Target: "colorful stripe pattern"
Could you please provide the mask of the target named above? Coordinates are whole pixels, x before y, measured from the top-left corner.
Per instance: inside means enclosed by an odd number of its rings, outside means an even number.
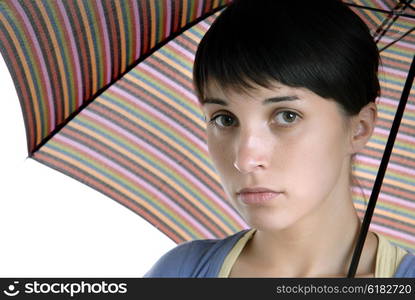
[[[36,1],[14,0],[1,0],[0,5],[0,41],[1,51],[11,73],[22,105],[26,128],[29,154],[33,152],[39,144],[70,117],[76,111],[91,100],[110,84],[115,81],[141,58],[170,36],[181,31],[183,27],[228,2],[228,0],[122,0],[91,0],[42,0]]]
[[[205,142],[205,123],[193,92],[191,77],[193,59],[199,41],[219,12],[193,26],[129,70],[128,63],[137,61],[173,32],[178,32],[186,24],[222,5],[227,1],[118,1],[73,1],[41,1],[37,2],[7,1],[0,4],[1,50],[14,78],[25,116],[30,149],[34,148],[57,126],[64,121],[66,107],[71,111],[94,98],[92,102],[81,111],[34,154],[33,158],[86,184],[124,205],[147,220],[177,243],[191,239],[223,237],[247,227],[240,215],[229,205],[209,156]],[[404,247],[415,249],[415,104],[412,92],[388,168],[371,228],[382,233]],[[412,56],[415,51],[414,35],[409,36],[382,52],[383,68],[381,73],[382,95],[378,100],[379,114],[378,126],[365,150],[357,156],[356,177],[364,190],[364,199],[358,187],[353,185],[353,194],[358,212],[363,216],[366,200],[370,195]],[[415,24],[409,18],[399,18],[379,43],[380,48]],[[375,28],[384,20],[385,14],[358,9],[354,9],[371,28]],[[356,1],[356,4],[389,9],[395,6],[397,1]],[[59,33],[66,36],[65,42],[56,42],[61,50],[52,52],[54,40],[59,41]],[[59,72],[59,58],[66,70],[66,84]],[[95,97],[98,90],[110,84],[109,88]],[[47,30],[56,32],[55,39],[46,34]],[[74,14],[74,7],[85,11]],[[53,22],[49,19],[59,14]],[[91,68],[96,68],[95,78]],[[80,20],[73,22],[76,15]]]
[[[415,249],[415,98],[415,88],[413,87],[407,104],[405,112],[383,182],[371,226],[372,230],[382,233],[397,244],[409,249]],[[385,49],[381,53],[382,66],[379,71],[379,75],[382,89],[381,94],[377,101],[378,107],[378,123],[373,135],[364,151],[357,156],[357,164],[355,170],[355,174],[364,192],[364,199],[358,186],[354,187],[355,204],[362,218],[369,199],[383,154],[395,114],[407,75],[412,58],[415,53],[415,34],[410,34],[400,41]],[[380,40],[377,47],[381,49],[391,42],[396,39],[415,26],[415,20],[405,17],[399,17]],[[353,8],[356,13],[366,22],[374,36],[376,30],[387,16],[383,13]],[[390,10],[398,7],[398,1],[362,1],[354,1],[354,3],[365,6],[375,7],[386,10]],[[412,10],[406,9],[404,13],[410,13]]]
[[[194,95],[190,92],[192,83],[191,79],[192,59],[199,40],[207,26],[203,24],[198,24],[155,52],[110,87],[82,111],[34,155],[35,159],[78,179],[118,201],[141,215],[177,242],[204,237],[212,238],[219,236],[223,237],[245,226],[244,222],[226,201],[213,166],[209,159],[205,141],[204,120]]]

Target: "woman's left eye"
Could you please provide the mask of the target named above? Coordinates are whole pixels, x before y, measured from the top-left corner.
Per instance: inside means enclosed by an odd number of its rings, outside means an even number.
[[[294,123],[297,118],[300,116],[296,113],[291,111],[282,111],[277,113],[275,118],[279,124],[282,124],[282,126],[289,126]]]

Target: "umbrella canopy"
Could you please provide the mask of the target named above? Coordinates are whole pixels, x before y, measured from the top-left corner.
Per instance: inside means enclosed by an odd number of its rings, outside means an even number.
[[[177,243],[198,238],[221,238],[248,227],[237,211],[228,203],[207,150],[204,119],[192,87],[192,64],[197,46],[203,35],[230,0],[170,0],[82,1],[78,0],[56,1],[21,1],[5,0],[0,3],[0,49],[14,80],[25,120],[29,157],[68,175],[101,192],[140,215]],[[358,154],[355,174],[363,190],[363,195],[359,186],[353,186],[353,196],[358,213],[363,217],[377,174],[415,49],[415,37],[411,33],[415,25],[415,13],[411,4],[396,0],[345,1],[368,25],[381,51],[382,65],[379,71],[382,93],[378,100],[379,119],[374,133],[365,150]],[[412,87],[381,187],[371,227],[405,248],[415,249],[415,101]]]
[[[1,1],[1,49],[16,85],[24,115],[30,157],[81,181],[126,206],[153,224],[176,242],[203,237],[224,237],[247,225],[226,201],[214,169],[209,159],[205,142],[204,120],[192,90],[192,58],[198,44],[210,21],[191,27],[224,6],[226,1],[72,1]]]

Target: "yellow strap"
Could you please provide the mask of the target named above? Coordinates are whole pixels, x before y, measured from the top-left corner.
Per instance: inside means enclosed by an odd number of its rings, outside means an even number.
[[[249,240],[253,235],[253,233],[257,230],[253,228],[252,228],[243,235],[237,242],[228,254],[225,259],[223,263],[220,271],[218,275],[218,277],[225,278],[229,277],[230,271],[236,260],[244,247]]]
[[[391,278],[395,273],[402,259],[408,252],[403,249],[396,246],[389,242],[389,240],[381,234],[374,232],[377,237],[379,242],[377,252],[376,258],[375,277]]]

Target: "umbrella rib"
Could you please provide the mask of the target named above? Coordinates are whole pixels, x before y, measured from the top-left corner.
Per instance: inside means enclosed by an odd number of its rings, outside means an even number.
[[[213,9],[197,18],[191,22],[188,23],[177,31],[173,33],[167,38],[156,44],[150,51],[145,54],[140,56],[135,62],[131,63],[129,67],[125,71],[121,73],[110,82],[101,88],[95,93],[91,99],[86,101],[77,109],[73,112],[61,123],[56,126],[54,130],[49,133],[39,144],[34,147],[28,157],[32,157],[36,151],[37,151],[51,139],[64,127],[82,111],[91,103],[103,93],[116,82],[143,61],[168,43],[173,40],[184,32],[203,20],[204,20],[213,15],[217,12],[229,5],[228,4],[224,4]]]
[[[401,96],[392,126],[390,132],[383,156],[380,165],[378,173],[376,177],[374,185],[362,224],[357,243],[353,255],[347,278],[354,278],[363,247],[376,204],[377,199],[379,194],[390,157],[392,152],[394,143],[398,132],[401,121],[415,76],[415,56],[414,54],[412,61],[404,87]]]
[[[406,36],[415,30],[415,27],[414,27],[410,29],[400,37],[397,39],[391,42],[379,50],[379,52],[382,52],[383,51],[392,45],[401,40]]]
[[[375,33],[375,35],[379,33],[382,29],[382,32],[377,36],[376,37],[376,41],[374,42],[378,43],[379,41],[390,28],[399,17],[402,12],[408,7],[412,1],[412,0],[408,1],[410,2],[400,2],[393,8],[392,12],[388,16],[386,20],[379,26]],[[393,17],[392,22],[388,22],[392,19],[392,15]],[[386,24],[386,28],[382,28],[385,26]],[[404,4],[403,6],[401,5]]]
[[[409,4],[413,1],[412,0],[408,3],[407,3],[409,8],[413,10],[415,10],[415,7],[411,4]],[[406,3],[406,1],[404,0],[400,0],[401,2]]]
[[[344,3],[351,6],[377,11],[388,14],[388,16],[376,30],[375,32],[375,36],[382,30],[381,34],[376,37],[376,43],[380,42],[379,41],[390,28],[397,19],[401,16],[409,16],[402,13],[407,7],[412,8],[410,9],[415,9],[411,4],[412,0],[408,2],[402,0],[402,1],[397,4],[391,11],[370,7],[358,5],[351,3]],[[378,51],[381,52],[402,39],[413,31],[415,30],[415,27],[410,29],[401,36],[395,40],[391,42]],[[389,23],[385,29],[382,29],[388,22],[393,16],[395,17]],[[413,15],[409,15],[410,18],[415,18]],[[404,6],[400,5],[404,4]]]
[[[353,7],[360,8],[373,11],[389,14],[397,15],[402,17],[406,17],[410,18],[415,19],[415,15],[411,14],[408,14],[400,12],[381,9],[373,7],[368,6],[364,6],[352,3],[346,2],[344,2],[345,4]]]

